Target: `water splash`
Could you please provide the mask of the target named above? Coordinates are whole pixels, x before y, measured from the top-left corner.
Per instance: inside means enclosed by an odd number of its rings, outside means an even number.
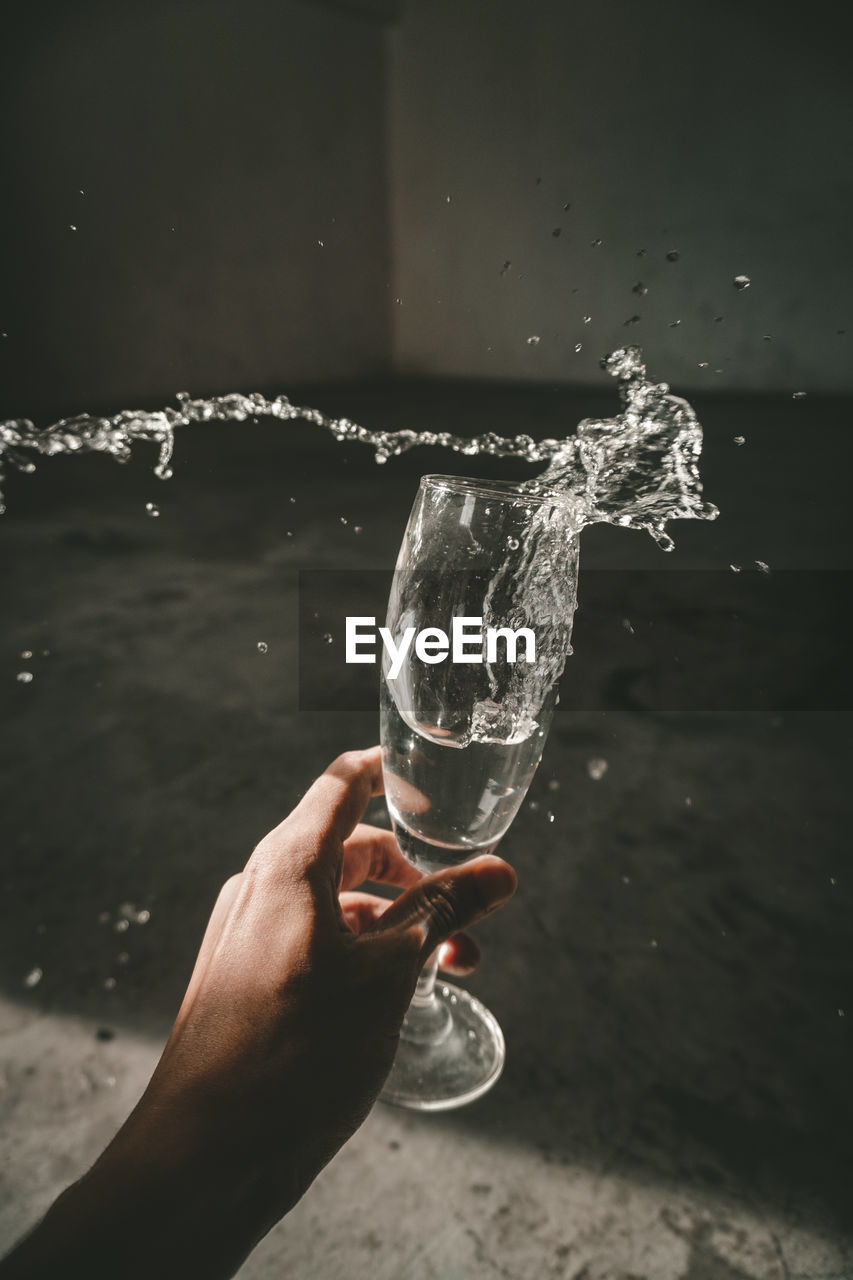
[[[567,490],[576,498],[582,525],[599,522],[646,530],[668,551],[673,545],[664,524],[675,518],[714,519],[718,510],[703,500],[698,464],[702,446],[702,429],[688,401],[671,394],[668,384],[649,381],[640,348],[628,345],[603,359],[602,368],[618,381],[622,410],[615,418],[583,420],[572,437],[536,441],[524,434],[506,438],[491,432],[475,437],[461,437],[448,432],[370,430],[347,418],[332,418],[313,408],[295,405],[284,394],[271,400],[259,394],[233,394],[193,400],[186,392],[177,396],[178,406],[152,412],[125,410],[108,418],[83,413],[39,429],[28,418],[0,421],[0,513],[4,512],[2,482],[6,463],[26,473],[36,470],[33,456],[103,452],[122,462],[129,461],[134,441],[154,442],[159,450],[154,472],[158,478],[169,479],[176,429],[195,423],[271,418],[281,421],[305,420],[329,431],[337,441],[359,442],[374,448],[377,464],[417,447],[444,447],[467,456],[483,454],[547,464],[545,471],[525,485],[534,490],[542,486]]]

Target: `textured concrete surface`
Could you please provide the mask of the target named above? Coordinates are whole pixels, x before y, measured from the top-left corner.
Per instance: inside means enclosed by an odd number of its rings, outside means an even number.
[[[849,543],[845,530],[848,405],[779,401],[705,403],[707,491],[724,511],[716,525],[679,526],[677,551],[667,558],[641,535],[590,529],[581,556],[588,569],[562,701],[538,777],[504,847],[522,881],[512,906],[479,930],[485,961],[469,984],[499,1016],[509,1042],[506,1073],[492,1093],[467,1109],[432,1118],[380,1107],[244,1267],[246,1278],[559,1277],[563,1280],[845,1280],[853,1275],[850,1191],[851,984],[848,617]],[[11,482],[2,539],[2,921],[0,937],[0,1247],[6,1248],[95,1156],[142,1090],[182,991],[216,888],[336,751],[376,739],[375,712],[300,712],[296,676],[297,569],[384,566],[392,562],[419,473],[461,469],[461,459],[422,453],[378,467],[311,430],[199,427],[179,440],[174,481],[153,480],[144,452],[126,469],[102,459],[57,460]],[[402,385],[314,393],[315,402],[374,424],[546,431],[613,402],[545,391]],[[818,465],[796,439],[804,422],[825,454]],[[727,568],[768,561],[771,577]],[[466,471],[497,474],[473,458]]]

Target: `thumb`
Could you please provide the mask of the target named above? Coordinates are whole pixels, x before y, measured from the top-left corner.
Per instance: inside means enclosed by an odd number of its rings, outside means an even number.
[[[381,916],[373,933],[402,935],[415,931],[420,935],[422,956],[424,963],[435,949],[454,934],[474,923],[501,905],[513,895],[517,886],[517,877],[510,865],[494,855],[485,855],[457,867],[444,870],[425,877],[398,897]]]

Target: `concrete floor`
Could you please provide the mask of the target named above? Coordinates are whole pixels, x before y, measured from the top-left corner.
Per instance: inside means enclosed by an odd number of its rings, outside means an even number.
[[[509,1044],[506,1074],[486,1099],[438,1118],[378,1108],[297,1207],[254,1253],[240,1275],[294,1280],[560,1277],[566,1280],[849,1280],[853,1275],[850,1178],[853,991],[851,956],[849,577],[847,404],[779,400],[700,402],[706,432],[706,491],[724,512],[716,525],[678,525],[676,553],[665,557],[644,536],[601,528],[586,531],[575,646],[543,764],[503,850],[521,876],[514,903],[479,931],[485,961],[469,984],[500,1018]],[[338,750],[376,740],[375,710],[300,711],[297,672],[297,569],[381,568],[392,564],[419,473],[462,469],[462,459],[419,452],[380,468],[308,427],[196,427],[179,440],[174,481],[152,479],[144,449],[128,468],[97,458],[53,461],[9,483],[9,512],[2,520],[3,915],[0,939],[0,1246],[4,1250],[99,1152],[142,1090],[177,1005],[217,886]],[[375,425],[567,432],[582,413],[614,411],[612,399],[532,389],[401,384],[306,391],[321,406]],[[469,474],[520,474],[516,465],[463,461]],[[727,569],[768,561],[771,576]],[[592,759],[608,761],[603,777],[590,776]]]

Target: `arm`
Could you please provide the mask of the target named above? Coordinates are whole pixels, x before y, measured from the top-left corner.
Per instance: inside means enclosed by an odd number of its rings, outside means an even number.
[[[0,1280],[39,1280],[57,1276],[157,1278],[231,1277],[261,1237],[296,1203],[315,1176],[365,1119],[391,1067],[401,1024],[423,962],[441,943],[458,968],[468,968],[471,944],[456,932],[489,912],[514,892],[516,876],[503,861],[489,856],[423,879],[401,858],[390,832],[357,825],[369,798],[382,790],[379,749],[340,756],[317,780],[291,815],[257,846],[242,873],[227,881],[214,907],[183,1003],[156,1070],[136,1109],[92,1169],[60,1197],[44,1219],[0,1267]],[[366,879],[391,881],[405,890],[391,905],[351,889]]]

